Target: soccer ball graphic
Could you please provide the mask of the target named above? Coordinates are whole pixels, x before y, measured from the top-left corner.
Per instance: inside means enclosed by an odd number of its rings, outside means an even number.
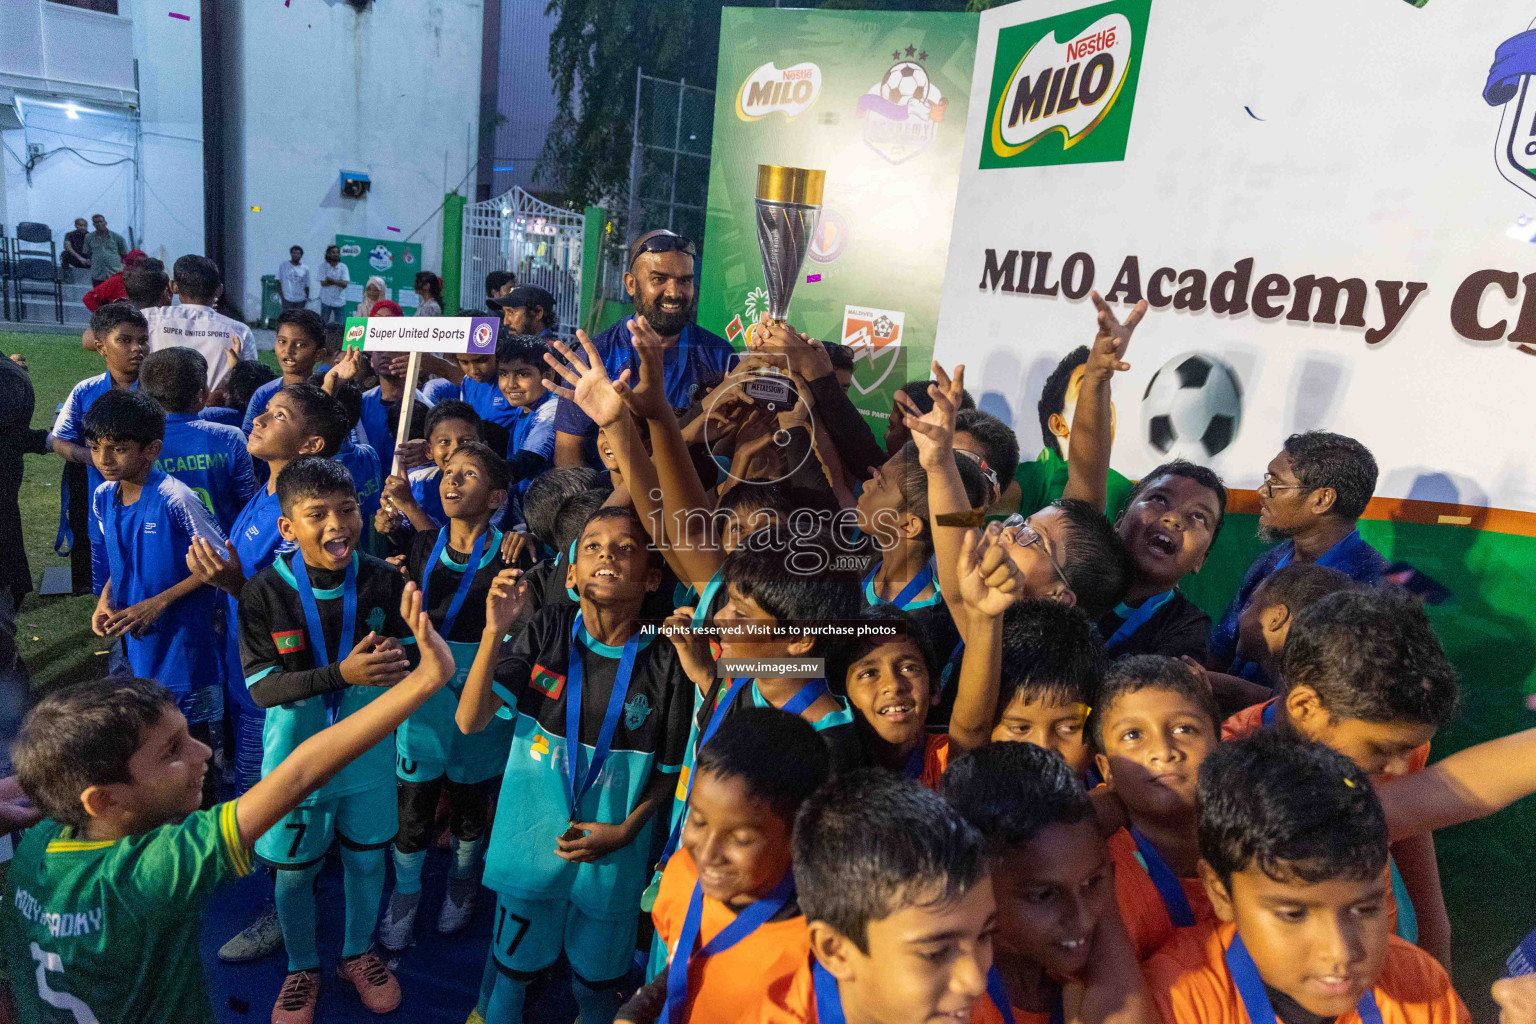
[[[912,61],[902,61],[893,65],[887,72],[880,85],[881,95],[893,103],[904,105],[913,100],[926,101],[930,90],[930,80],[922,66]]]
[[[1215,355],[1193,351],[1171,359],[1153,375],[1143,396],[1142,411],[1145,438],[1152,449],[1168,459],[1182,458],[1201,463],[1206,462],[1230,446],[1238,431],[1241,419],[1241,389],[1235,372]]]

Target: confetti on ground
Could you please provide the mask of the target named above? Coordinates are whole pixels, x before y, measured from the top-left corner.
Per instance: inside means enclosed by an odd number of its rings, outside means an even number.
[[[186,21],[190,21],[191,19],[190,15],[174,12],[169,12],[168,15],[171,18]]]
[[[1260,118],[1252,111],[1250,107],[1246,106],[1244,108],[1251,118],[1258,121],[1264,121],[1267,119]]]
[[[401,233],[401,229],[397,227],[391,226],[387,226],[387,230],[393,232],[397,233]]]
[[[821,280],[821,274],[811,274],[806,276],[806,283],[819,283]]]

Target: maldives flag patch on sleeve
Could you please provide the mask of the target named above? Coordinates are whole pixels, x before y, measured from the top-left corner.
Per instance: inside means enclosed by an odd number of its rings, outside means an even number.
[[[541,665],[535,664],[530,677],[530,686],[551,699],[559,699],[563,691],[566,681],[566,676],[555,672]]]
[[[271,638],[279,654],[289,654],[299,652],[307,649],[302,628],[290,631],[270,633]]]

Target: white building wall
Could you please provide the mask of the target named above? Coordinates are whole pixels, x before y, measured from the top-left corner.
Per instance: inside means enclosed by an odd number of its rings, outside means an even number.
[[[316,269],[326,245],[339,233],[389,239],[422,243],[423,268],[440,273],[442,196],[472,172],[478,149],[482,0],[388,0],[359,11],[341,0],[293,0],[288,8],[269,0],[227,0],[223,6],[226,59],[227,292],[249,319],[258,315],[261,275],[274,273],[293,243],[304,247],[311,270]],[[372,189],[362,200],[340,197],[340,171],[362,171],[371,177]]]
[[[180,255],[204,250],[201,34],[197,0],[123,0],[116,16],[35,0],[0,0],[0,85],[15,90],[26,127],[0,133],[0,194],[8,234],[22,220],[48,223],[58,246],[76,218],[102,213],[116,232],[169,263]],[[28,174],[29,144],[41,144],[47,155],[34,161]],[[188,15],[189,20],[170,17],[172,11]]]

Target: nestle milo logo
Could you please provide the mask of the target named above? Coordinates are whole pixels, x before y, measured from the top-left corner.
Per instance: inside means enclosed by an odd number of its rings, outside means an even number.
[[[760,66],[749,75],[737,92],[736,113],[740,120],[751,122],[776,112],[791,119],[803,113],[814,104],[821,90],[822,75],[819,66],[813,63],[803,62],[784,69],[777,68],[773,61]]]
[[[979,161],[982,169],[1123,160],[1134,103],[1150,0],[1118,1],[1000,30],[989,103],[989,132]]]
[[[348,323],[344,336],[344,348],[363,348],[366,331],[366,320],[356,320]]]

